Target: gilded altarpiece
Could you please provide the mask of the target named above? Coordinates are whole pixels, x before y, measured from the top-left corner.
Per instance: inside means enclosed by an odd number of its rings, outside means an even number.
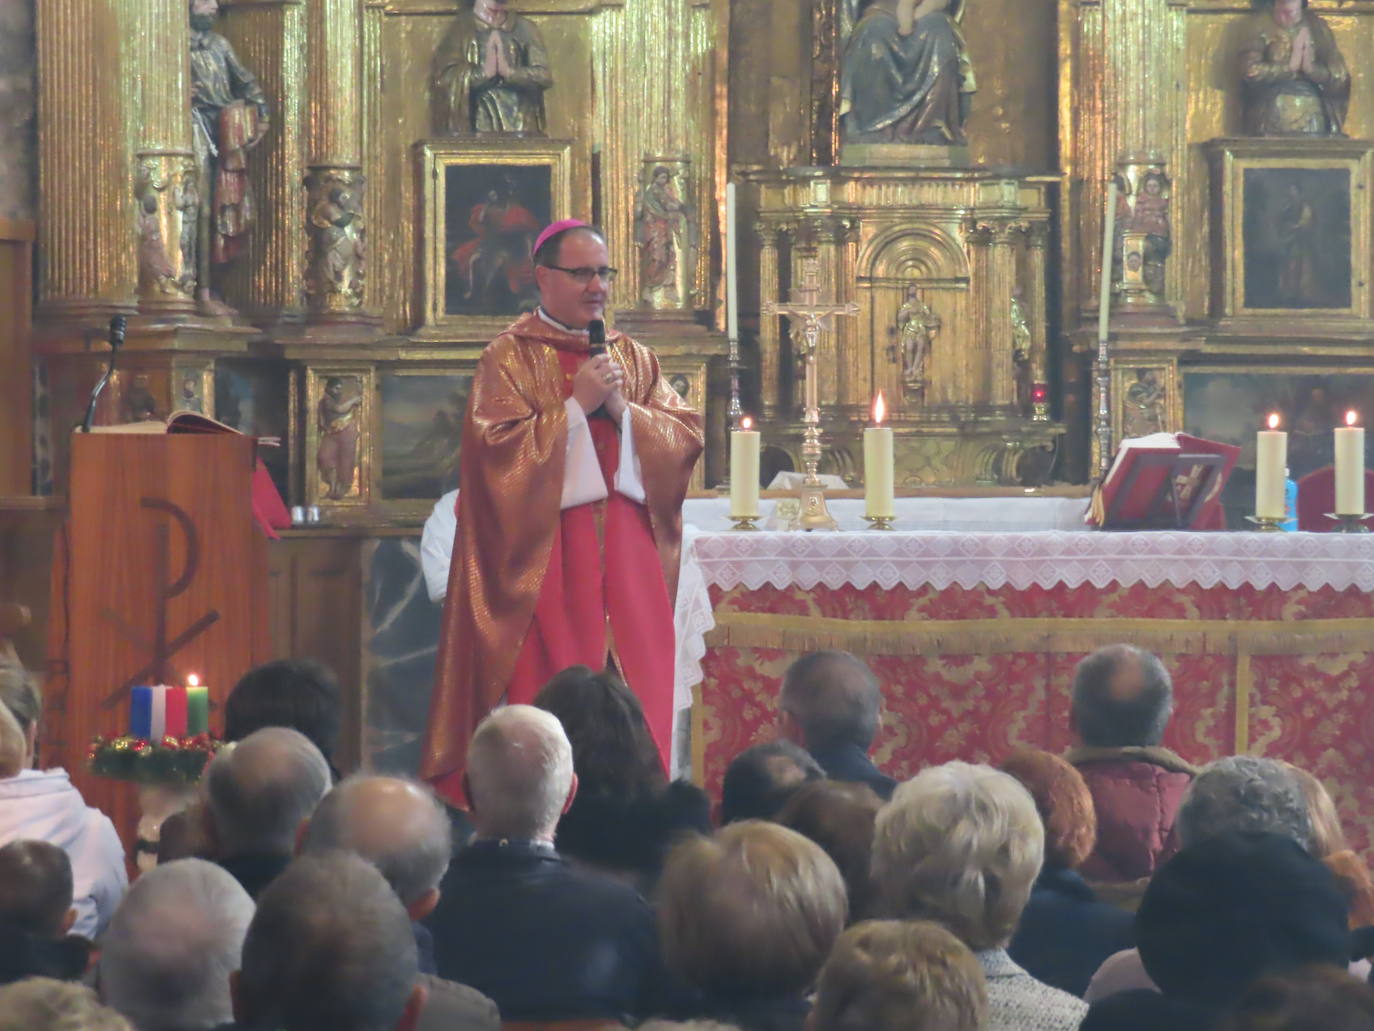
[[[1033,414],[1024,382],[1046,383],[1045,267],[1054,176],[1013,177],[983,169],[848,169],[799,169],[749,175],[757,194],[761,296],[782,296],[802,278],[802,262],[817,261],[822,298],[859,303],[857,319],[840,319],[821,336],[817,369],[822,425],[829,448],[821,468],[857,482],[862,478],[860,436],[878,391],[886,398],[897,434],[897,484],[904,486],[1039,483],[1061,427]],[[776,319],[764,318],[758,331],[760,398],[766,442],[785,451],[799,468],[797,350]],[[911,325],[917,311],[925,332]],[[1014,296],[1021,317],[1013,319]],[[1042,461],[1024,461],[1034,451]]]
[[[1350,247],[1352,299],[1337,318],[1324,311],[1247,307],[1238,296],[1240,277],[1227,273],[1244,265],[1240,223],[1241,180],[1229,172],[1224,151],[1242,152],[1242,163],[1331,168],[1337,150],[1352,162],[1374,133],[1374,81],[1358,72],[1374,59],[1374,4],[1367,1],[1311,0],[1304,9],[1323,19],[1352,74],[1344,140],[1307,137],[1237,139],[1244,131],[1241,53],[1259,21],[1273,17],[1267,6],[1244,0],[1059,0],[1059,49],[1063,57],[1059,87],[1060,162],[1066,186],[1059,210],[1062,317],[1080,368],[1067,374],[1085,384],[1095,354],[1102,232],[1107,181],[1118,161],[1133,153],[1154,152],[1167,162],[1173,251],[1166,263],[1163,299],[1175,317],[1142,319],[1123,307],[1119,268],[1113,282],[1110,327],[1110,420],[1114,437],[1141,419],[1129,394],[1140,369],[1153,370],[1164,389],[1165,430],[1182,430],[1194,421],[1186,410],[1184,386],[1192,368],[1245,370],[1337,366],[1354,372],[1374,366],[1365,318],[1356,301],[1372,273],[1368,248]],[[1367,189],[1353,189],[1365,172],[1353,163],[1351,237],[1369,239]],[[1253,436],[1263,413],[1255,411],[1231,431],[1236,440]],[[1095,440],[1091,462],[1077,462],[1089,470],[1097,468]]]

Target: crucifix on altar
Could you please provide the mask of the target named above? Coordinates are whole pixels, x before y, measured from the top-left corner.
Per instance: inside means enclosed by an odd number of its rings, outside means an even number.
[[[805,474],[799,493],[800,506],[797,518],[791,528],[806,530],[836,530],[839,524],[828,511],[824,488],[818,472],[822,453],[817,365],[817,353],[821,331],[833,316],[857,316],[860,308],[856,302],[820,302],[819,261],[811,255],[802,261],[802,282],[791,289],[792,299],[786,303],[766,302],[761,310],[765,317],[787,316],[793,323],[793,341],[800,347],[804,373],[804,428],[802,452]]]

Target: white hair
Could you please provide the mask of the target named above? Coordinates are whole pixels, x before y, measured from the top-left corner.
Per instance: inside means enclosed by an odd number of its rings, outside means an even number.
[[[298,731],[282,727],[265,727],[220,753],[210,764],[206,776],[209,807],[220,846],[226,855],[249,853],[292,854],[299,824],[310,815],[331,784],[328,764],[317,747]]]
[[[254,911],[254,902],[233,876],[217,865],[198,859],[185,859],[161,865],[140,877],[127,893],[101,939],[99,987],[103,1001],[127,1017],[141,1031],[195,1031],[214,1027],[232,1020],[228,975],[238,967],[242,945]]]
[[[476,729],[468,753],[467,775],[474,814],[480,832],[487,836],[551,840],[573,783],[572,749],[561,723],[549,712],[527,705],[509,705],[493,711]]]
[[[930,918],[944,925],[975,951],[1002,946],[1010,940],[1042,865],[1044,830],[1032,797],[1014,777],[985,765],[952,762],[927,769],[897,788],[891,801],[877,814],[874,833],[872,872],[886,918]]]
[[[134,1031],[129,1022],[112,1008],[100,1004],[94,991],[85,985],[42,977],[32,977],[0,987],[0,1031]]]
[[[354,852],[378,868],[403,903],[408,906],[438,886],[452,855],[452,830],[446,814],[428,785],[404,778],[357,774],[335,786],[317,806],[302,844],[303,854],[339,849]]]
[[[1245,755],[1220,758],[1205,766],[1193,780],[1184,795],[1176,815],[1175,828],[1180,845],[1186,847],[1205,838],[1228,832],[1264,831],[1281,835],[1310,850],[1312,843],[1312,825],[1302,785],[1292,768],[1278,760]]]

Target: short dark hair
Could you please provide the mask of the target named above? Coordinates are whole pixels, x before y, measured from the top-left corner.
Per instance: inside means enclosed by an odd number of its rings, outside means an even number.
[[[45,841],[23,839],[10,842],[0,849],[0,922],[39,938],[55,938],[61,935],[63,921],[73,903],[73,876],[70,860],[65,850]]]
[[[881,689],[875,676],[862,660],[845,651],[817,651],[805,655],[793,662],[784,675],[780,699],[781,710],[792,715],[804,734],[807,747],[812,749],[828,747],[838,744],[853,744],[865,749],[870,746],[878,727],[881,702]]]
[[[746,819],[773,819],[793,794],[805,783],[824,778],[824,771],[809,753],[793,742],[782,739],[749,747],[737,755],[727,767],[722,786],[721,820],[724,824]]]
[[[335,674],[328,667],[314,659],[286,659],[268,662],[252,669],[241,678],[230,693],[225,706],[225,740],[233,743],[264,727],[277,726],[296,730],[309,739],[330,762],[337,746],[341,725],[340,688]]]
[[[536,266],[551,267],[557,265],[560,260],[561,243],[569,236],[574,233],[583,232],[591,233],[605,243],[606,239],[604,234],[600,228],[592,225],[575,225],[556,232],[545,239],[533,254],[533,261]]]
[[[1159,744],[1172,712],[1172,685],[1169,673],[1157,656],[1130,645],[1118,644],[1099,649],[1082,660],[1075,671],[1072,693],[1072,713],[1074,724],[1084,745],[1094,747],[1152,746]],[[1134,676],[1138,681],[1131,690],[1122,691],[1116,682],[1122,676]]]
[[[246,1025],[279,1027],[289,1031],[326,1027],[344,1031],[382,1031],[393,1026],[403,1012],[418,976],[418,957],[412,925],[397,895],[373,866],[354,854],[338,851],[298,857],[262,893],[244,942],[239,984]]]
[[[665,777],[657,749],[648,728],[640,702],[619,677],[610,671],[597,672],[584,665],[575,665],[557,673],[538,693],[533,704],[559,718],[572,746],[574,770],[579,779],[579,792],[631,796],[651,792],[663,786]]]

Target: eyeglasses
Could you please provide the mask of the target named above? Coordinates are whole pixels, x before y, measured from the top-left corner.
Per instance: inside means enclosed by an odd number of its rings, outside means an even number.
[[[588,285],[594,278],[599,277],[603,282],[608,284],[614,282],[618,274],[618,269],[606,266],[598,267],[584,267],[570,268],[554,265],[545,266],[557,270],[569,275],[580,285]]]

